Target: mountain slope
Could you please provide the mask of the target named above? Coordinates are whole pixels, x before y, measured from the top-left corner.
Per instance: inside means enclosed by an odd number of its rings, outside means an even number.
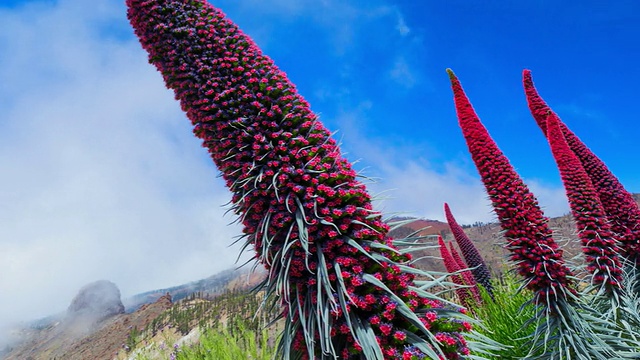
[[[0,352],[0,359],[13,360],[49,360],[58,359],[71,360],[102,359],[109,360],[114,358],[130,339],[130,334],[133,329],[141,330],[150,327],[166,311],[176,306],[171,302],[181,300],[192,294],[197,293],[205,297],[212,298],[231,291],[245,291],[259,282],[262,278],[262,273],[258,272],[249,276],[248,271],[227,270],[205,279],[165,289],[151,291],[139,294],[127,300],[127,313],[113,311],[104,316],[99,308],[100,316],[84,316],[85,309],[92,309],[104,300],[104,296],[97,296],[80,292],[74,299],[66,314],[52,316],[35,322],[21,331],[22,341]],[[117,291],[118,302],[120,296]],[[77,316],[79,312],[82,316]]]
[[[263,330],[269,319],[277,315],[278,307],[255,317],[262,302],[262,293],[250,293],[246,291],[259,283],[266,275],[263,270],[250,275],[247,271],[228,270],[208,278],[173,287],[142,293],[124,301],[128,313],[112,316],[93,327],[91,332],[77,331],[87,324],[69,324],[64,318],[43,320],[27,331],[28,339],[1,358],[9,360],[95,359],[100,360],[169,359],[179,351],[190,354],[222,347],[233,348],[236,355],[223,355],[238,358],[237,352],[252,353],[254,359],[268,359],[280,323]],[[507,252],[502,248],[503,240],[499,223],[477,224],[465,227],[465,231],[479,250],[493,273],[497,275],[508,270],[506,262]],[[427,236],[424,243],[436,245],[434,235],[441,235],[448,241],[454,241],[447,224],[436,220],[415,219],[393,231],[391,235],[398,238],[417,232],[422,236]],[[556,240],[562,243],[567,258],[580,253],[580,244],[575,234],[575,225],[570,215],[549,219]],[[419,251],[415,258],[421,258],[417,263],[419,267],[433,271],[445,271],[436,247]],[[204,347],[198,347],[198,343],[204,340],[209,344]],[[640,203],[640,194],[634,194],[635,199]],[[254,339],[248,343],[246,338]],[[217,345],[211,345],[215,339]]]
[[[445,271],[444,265],[440,259],[435,236],[440,235],[448,242],[455,241],[447,223],[435,220],[415,219],[416,220],[393,231],[389,234],[396,238],[407,236],[417,230],[419,236],[433,236],[422,241],[433,246],[433,249],[419,251],[413,258],[423,257],[417,263],[419,268],[436,271]],[[466,233],[480,252],[492,273],[500,274],[508,270],[507,258],[509,253],[503,248],[504,240],[499,223],[477,223],[472,226],[463,226]],[[567,214],[559,217],[550,218],[549,222],[555,240],[562,246],[565,253],[565,258],[569,259],[581,253],[580,242],[576,234],[576,227],[571,215]],[[640,194],[633,194],[635,200],[640,206]]]

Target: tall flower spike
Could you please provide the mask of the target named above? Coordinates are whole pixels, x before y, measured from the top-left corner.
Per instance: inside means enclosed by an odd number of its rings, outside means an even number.
[[[623,251],[623,257],[640,267],[640,210],[633,197],[600,159],[558,118],[560,127],[569,147],[576,155],[590,178],[599,197],[605,212],[611,224],[611,228]],[[547,137],[547,116],[552,110],[540,96],[535,88],[530,70],[523,70],[523,83],[530,111],[543,132]]]
[[[566,299],[570,285],[568,277],[571,273],[564,263],[562,251],[552,237],[552,233],[548,226],[548,220],[543,214],[536,199],[520,178],[504,155],[499,149],[477,116],[454,72],[448,70],[451,81],[459,123],[473,160],[479,172],[504,233],[507,242],[506,247],[510,252],[510,258],[518,267],[518,272],[525,280],[526,287],[535,292],[535,303],[546,303],[550,301]]]
[[[609,293],[621,291],[622,275],[615,242],[603,208],[590,179],[579,160],[569,147],[563,135],[558,118],[553,112],[549,112],[547,119],[547,137],[563,181],[570,206],[576,224],[587,266],[587,270],[592,274],[592,283]]]
[[[564,263],[561,250],[552,238],[547,219],[543,214],[535,198],[517,174],[507,159],[494,142],[477,116],[454,73],[448,69],[453,91],[458,119],[473,160],[476,165],[502,227],[507,242],[506,247],[510,252],[510,259],[518,266],[518,272],[525,280],[525,286],[534,292],[534,302],[540,308],[534,320],[537,325],[532,341],[531,357],[538,359],[594,359],[605,360],[615,355],[614,351],[594,330],[581,313],[576,310],[575,299],[572,294],[577,292],[572,288],[568,278],[570,271]]]
[[[468,309],[474,302],[473,296],[466,287],[470,285],[461,272],[464,267],[461,268],[458,263],[449,251],[442,237],[438,235],[438,239],[440,254],[446,269],[451,275],[452,280],[457,286],[455,290],[461,304]]]
[[[409,267],[409,256],[397,250],[387,235],[388,228],[372,208],[370,196],[326,129],[286,77],[239,28],[205,0],[127,0],[128,17],[151,63],[157,67],[194,126],[194,133],[203,141],[231,191],[233,208],[244,226],[244,248],[253,247],[257,258],[269,271],[264,285],[269,299],[278,298],[283,308],[284,329],[278,345],[279,358],[290,359],[401,359],[406,351],[434,358],[441,356],[456,357],[469,351],[460,333],[467,331],[468,324],[452,319],[427,315],[443,307],[443,303],[416,286],[414,279],[418,270]]]
[[[476,304],[480,304],[482,300],[475,280],[472,273],[468,270],[466,270],[468,266],[461,257],[457,250],[455,248],[452,241],[449,244],[449,248],[451,255],[462,271],[461,274],[463,278],[465,285],[469,288],[463,289],[472,295],[476,303]]]
[[[457,222],[452,213],[447,203],[444,204],[445,215],[450,228],[466,262],[471,269],[472,274],[476,281],[484,287],[493,299],[493,289],[491,283],[491,276],[488,268],[481,255],[473,243],[466,234],[462,228]]]

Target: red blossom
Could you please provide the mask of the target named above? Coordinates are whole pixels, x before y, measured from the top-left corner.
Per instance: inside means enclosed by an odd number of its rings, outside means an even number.
[[[468,270],[461,271],[461,275],[465,286],[468,286],[464,290],[471,293],[473,297],[477,304],[481,303],[481,297],[475,280],[472,273]],[[457,251],[453,245],[453,243],[449,243],[449,248],[451,255],[456,263],[457,263],[460,269],[465,269],[469,267],[465,264],[460,255]]]
[[[547,118],[547,136],[564,184],[572,213],[575,220],[588,269],[593,275],[592,282],[603,286],[609,291],[617,291],[621,289],[622,273],[612,232],[597,194],[590,179],[576,155],[570,149],[563,135],[558,117],[550,111]]]
[[[572,291],[568,277],[571,273],[564,263],[562,251],[552,237],[552,233],[548,226],[548,220],[543,214],[536,199],[515,171],[504,154],[499,149],[476,114],[459,81],[450,69],[448,70],[453,90],[457,116],[471,155],[487,191],[507,241],[506,247],[510,252],[510,259],[518,268],[518,272],[525,280],[526,286],[535,293],[535,302],[540,303],[548,300],[566,299],[566,290]]]
[[[444,306],[421,297],[413,290],[415,274],[402,272],[391,264],[409,265],[409,256],[396,251],[387,235],[389,228],[373,209],[370,196],[347,160],[342,156],[337,144],[283,72],[232,22],[220,11],[204,0],[127,0],[128,17],[143,47],[149,54],[149,60],[160,72],[193,125],[194,134],[201,139],[232,193],[232,205],[243,226],[245,246],[256,250],[256,258],[270,271],[265,286],[268,293],[278,296],[288,323],[296,330],[287,334],[286,346],[294,358],[308,358],[330,354],[348,359],[362,358],[361,344],[348,328],[347,316],[359,316],[363,323],[372,316],[385,314],[391,319],[389,331],[383,331],[380,325],[372,327],[385,353],[402,355],[400,349],[412,344],[408,339],[399,345],[391,334],[400,331],[423,337],[403,314],[385,308],[391,292],[405,303],[418,303],[415,312]],[[448,329],[460,338],[465,329],[446,318],[439,318],[430,325],[435,329]],[[329,322],[332,327],[318,327],[310,335],[300,322],[325,314],[331,317],[316,320]],[[330,311],[299,312],[308,305],[331,307]],[[366,280],[365,275],[373,276],[389,289],[383,289]],[[445,354],[465,352],[465,346],[443,350]],[[370,246],[371,243],[385,244],[388,248]],[[367,300],[369,294],[376,301]]]
[[[569,147],[578,158],[589,177],[597,193],[610,224],[615,237],[620,244],[623,256],[636,264],[640,264],[640,210],[633,197],[607,167],[558,117],[559,125],[563,135]],[[535,88],[530,70],[523,70],[523,83],[529,107],[532,114],[545,136],[547,136],[547,117],[550,112],[557,116],[540,96]]]
[[[471,271],[475,280],[483,286],[493,298],[493,294],[491,282],[491,276],[487,266],[479,252],[473,243],[466,234],[462,228],[457,222],[452,213],[447,203],[444,204],[445,215],[449,226],[460,249],[468,267],[473,269]]]
[[[462,269],[459,264],[448,250],[442,237],[438,235],[438,240],[440,252],[442,258],[447,272],[452,273],[451,278],[454,283],[459,286],[456,290],[456,293],[462,305],[468,307],[479,300],[479,296],[474,299],[477,294],[477,288],[475,294],[464,287],[470,285],[463,275],[458,272]]]
[[[401,331],[396,331],[393,335],[394,339],[398,341],[403,342],[406,338],[406,333],[405,333]]]

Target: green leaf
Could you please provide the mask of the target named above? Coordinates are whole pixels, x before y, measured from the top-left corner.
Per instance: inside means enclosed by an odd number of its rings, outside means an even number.
[[[378,260],[373,257],[371,253],[367,252],[364,248],[354,240],[348,237],[345,236],[341,238],[349,245],[352,246],[362,253],[364,255],[368,257],[372,260],[379,264],[381,264]]]
[[[360,345],[367,360],[385,360],[382,351],[379,345],[374,332],[369,323],[363,323],[359,316],[352,313],[346,318],[351,318],[353,324],[355,324],[355,331],[357,336],[354,336]]]
[[[396,302],[396,310],[408,321],[425,335],[433,345],[437,345],[438,343],[434,336],[424,325],[414,312],[394,293],[382,282],[370,274],[364,274],[363,279],[371,284],[376,286],[387,292],[387,295],[392,298],[392,300]],[[441,355],[445,356],[439,346],[436,346]]]

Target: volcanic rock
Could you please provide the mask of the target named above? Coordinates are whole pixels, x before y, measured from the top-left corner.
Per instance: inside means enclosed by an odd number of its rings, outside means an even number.
[[[121,299],[121,295],[119,289],[114,283],[105,280],[101,280],[89,284],[81,288],[79,292],[72,301],[67,311],[67,320],[72,320],[81,319],[96,323],[119,314],[123,314],[125,309]]]

